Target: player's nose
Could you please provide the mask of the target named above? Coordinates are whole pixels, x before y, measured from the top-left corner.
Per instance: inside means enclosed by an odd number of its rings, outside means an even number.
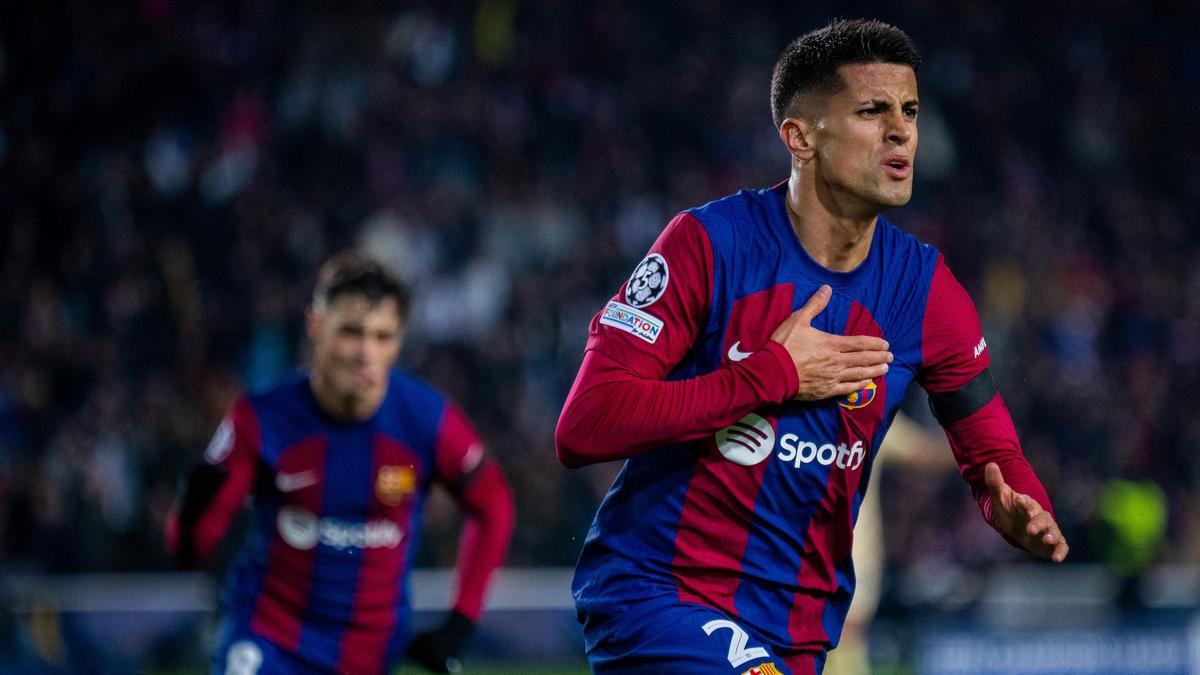
[[[913,137],[913,128],[905,118],[902,113],[894,113],[886,117],[887,123],[885,130],[885,137],[888,142],[900,145],[904,145]]]

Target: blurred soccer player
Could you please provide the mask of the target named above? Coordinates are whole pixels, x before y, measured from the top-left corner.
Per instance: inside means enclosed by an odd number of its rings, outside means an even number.
[[[590,660],[595,672],[817,673],[838,640],[856,581],[851,560],[852,530],[876,450],[911,383],[924,387],[985,518],[1014,545],[1059,562],[1068,554],[1045,491],[1022,454],[1010,416],[988,372],[989,358],[974,305],[937,252],[878,216],[910,200],[917,137],[917,51],[901,30],[875,21],[840,21],[796,39],[782,53],[772,77],[771,112],[792,162],[790,178],[774,188],[742,192],[682,213],[672,220],[624,286],[593,320],[582,364],[555,433],[559,459],[569,467],[627,458],[585,541],[573,586]]]
[[[885,568],[885,542],[878,474],[885,466],[898,465],[921,471],[931,476],[953,469],[955,465],[945,439],[928,431],[900,412],[893,420],[873,460],[872,470],[875,475],[861,500],[853,535],[852,556],[855,574],[854,595],[846,616],[837,649],[830,652],[825,665],[825,675],[871,675],[867,635],[878,608]]]
[[[509,488],[497,465],[488,459],[473,427],[457,408],[422,382],[393,368],[401,346],[408,299],[406,288],[378,264],[351,254],[341,254],[322,266],[306,324],[314,348],[311,373],[262,394],[240,397],[218,429],[167,523],[168,544],[179,564],[193,565],[209,559],[249,494],[253,496],[253,531],[228,575],[222,598],[223,620],[212,673],[236,675],[306,672],[381,673],[407,655],[436,672],[452,672],[480,613],[488,579],[503,560],[512,531],[513,509]],[[409,570],[418,547],[423,504],[434,481],[448,488],[467,517],[457,567],[457,599],[448,617],[439,629],[410,638]]]

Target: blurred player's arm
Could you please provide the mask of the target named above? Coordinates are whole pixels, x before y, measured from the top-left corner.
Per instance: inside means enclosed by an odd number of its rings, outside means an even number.
[[[247,399],[240,397],[218,428],[203,457],[185,474],[177,501],[168,514],[165,526],[165,538],[169,554],[179,567],[194,567],[208,563],[227,531],[234,517],[244,506],[254,484],[260,450],[259,428],[255,412]]]
[[[901,412],[893,420],[874,460],[874,467],[883,464],[895,464],[908,468],[931,473],[946,471],[956,466],[947,441],[944,435],[915,421]]]
[[[558,459],[573,469],[592,463],[626,458],[667,443],[696,439],[733,422],[765,403],[786,401],[797,391],[797,378],[786,350],[774,341],[742,360],[693,379],[668,381],[664,379],[686,355],[706,322],[713,276],[712,246],[702,225],[686,212],[674,218],[650,250],[664,258],[668,272],[662,295],[649,305],[635,309],[660,323],[652,342],[648,335],[602,321],[603,312],[592,319],[583,361],[558,422],[555,436]],[[624,285],[608,306],[627,307]]]
[[[456,597],[451,611],[439,628],[416,635],[409,645],[408,654],[413,660],[436,672],[455,672],[455,665],[471,636],[481,613],[488,584],[495,570],[503,563],[513,531],[515,514],[511,490],[498,465],[486,456],[478,435],[462,412],[448,403],[438,433],[436,448],[437,477],[451,492],[466,518],[459,545],[456,569]]]
[[[944,428],[963,477],[970,486],[986,520],[1011,543],[1041,557],[1061,562],[1069,548],[1055,521],[1049,497],[1022,452],[1012,418],[989,372],[990,357],[984,341],[977,312],[965,290],[939,257],[932,282],[923,327],[923,365],[917,377],[929,395],[935,416]]]

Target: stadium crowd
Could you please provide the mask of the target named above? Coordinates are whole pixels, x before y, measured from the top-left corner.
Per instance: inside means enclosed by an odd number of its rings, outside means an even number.
[[[554,459],[553,427],[582,353],[586,326],[677,209],[786,178],[787,158],[769,121],[767,72],[786,41],[836,15],[873,15],[905,27],[923,51],[921,137],[914,201],[892,219],[941,249],[980,307],[999,385],[1012,409],[1027,455],[1053,497],[1075,561],[1104,561],[1131,575],[1149,561],[1200,562],[1200,295],[1200,174],[1192,166],[1200,151],[1200,20],[1187,2],[1139,3],[984,3],[580,2],[495,0],[354,5],[274,2],[198,3],[145,0],[137,3],[5,3],[0,32],[0,570],[47,572],[166,569],[161,527],[181,466],[202,450],[236,391],[279,381],[305,360],[301,319],[321,259],[353,246],[390,264],[413,286],[416,304],[402,362],[455,398],[475,421],[515,487],[519,520],[510,565],[571,565],[612,470],[563,471]],[[932,481],[897,471],[882,486],[911,496],[884,502],[889,562],[901,572],[971,568],[1019,556],[988,530],[961,480]],[[423,561],[451,564],[450,509],[433,508]],[[1128,523],[1128,499],[1149,503],[1150,522]]]

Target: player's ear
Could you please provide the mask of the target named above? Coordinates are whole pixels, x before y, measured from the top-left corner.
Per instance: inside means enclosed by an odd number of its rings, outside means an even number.
[[[791,155],[798,161],[805,162],[813,158],[817,154],[813,140],[813,125],[807,120],[797,117],[789,117],[780,124],[779,133],[781,139]]]
[[[310,305],[306,308],[305,315],[305,322],[306,332],[310,340],[315,342],[320,335],[321,319],[321,315],[314,305]]]
[[[406,337],[406,324],[403,317],[398,324],[397,333],[397,345],[398,343],[397,353],[403,349],[404,341]]]

